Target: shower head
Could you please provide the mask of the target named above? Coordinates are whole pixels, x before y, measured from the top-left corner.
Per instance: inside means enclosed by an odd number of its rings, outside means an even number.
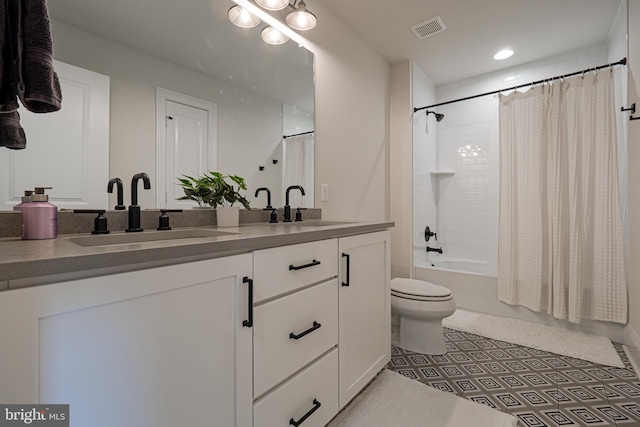
[[[435,111],[431,111],[427,110],[426,113],[427,117],[429,115],[427,114],[432,114],[436,117],[436,121],[439,122],[444,118],[444,114],[433,112]]]

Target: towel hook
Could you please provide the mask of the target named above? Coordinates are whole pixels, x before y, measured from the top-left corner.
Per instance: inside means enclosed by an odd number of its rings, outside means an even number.
[[[630,111],[630,114],[634,114],[636,110],[636,104],[634,103],[630,106],[632,107],[627,108],[621,107],[621,112],[628,111]]]

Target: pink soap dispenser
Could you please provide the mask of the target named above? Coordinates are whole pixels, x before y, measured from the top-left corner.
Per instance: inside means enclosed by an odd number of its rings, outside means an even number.
[[[31,197],[31,202],[25,203],[21,206],[22,226],[22,240],[28,240],[51,239],[57,237],[58,221],[58,210],[56,206],[48,202],[48,195],[45,194],[45,189],[51,189],[51,187],[36,187],[35,192]]]
[[[21,210],[22,206],[26,203],[30,203],[32,201],[32,197],[33,191],[27,190],[24,192],[24,196],[21,199],[21,203],[14,205],[13,210],[17,211]]]

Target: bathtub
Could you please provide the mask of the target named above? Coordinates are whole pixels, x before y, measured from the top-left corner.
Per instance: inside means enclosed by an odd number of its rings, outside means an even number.
[[[487,261],[461,259],[442,257],[434,257],[430,260],[423,263],[423,267],[428,268],[432,268],[450,271],[461,272],[484,275],[487,275]]]
[[[490,272],[487,275],[487,267],[486,263],[470,260],[453,259],[445,257],[433,257],[430,261],[415,264],[413,278],[444,286],[451,290],[455,299],[458,308],[476,312],[519,319],[580,332],[603,336],[615,342],[625,342],[624,335],[624,325],[583,319],[580,324],[570,324],[566,321],[555,319],[543,312],[534,312],[520,306],[512,306],[498,301],[498,288],[497,277]],[[473,269],[477,271],[468,271]]]

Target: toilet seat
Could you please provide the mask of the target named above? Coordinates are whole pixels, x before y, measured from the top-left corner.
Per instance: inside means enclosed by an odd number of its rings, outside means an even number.
[[[400,298],[417,301],[426,301],[435,302],[452,300],[453,296],[451,292],[448,288],[425,281],[402,278],[395,278],[391,280],[391,295]]]

